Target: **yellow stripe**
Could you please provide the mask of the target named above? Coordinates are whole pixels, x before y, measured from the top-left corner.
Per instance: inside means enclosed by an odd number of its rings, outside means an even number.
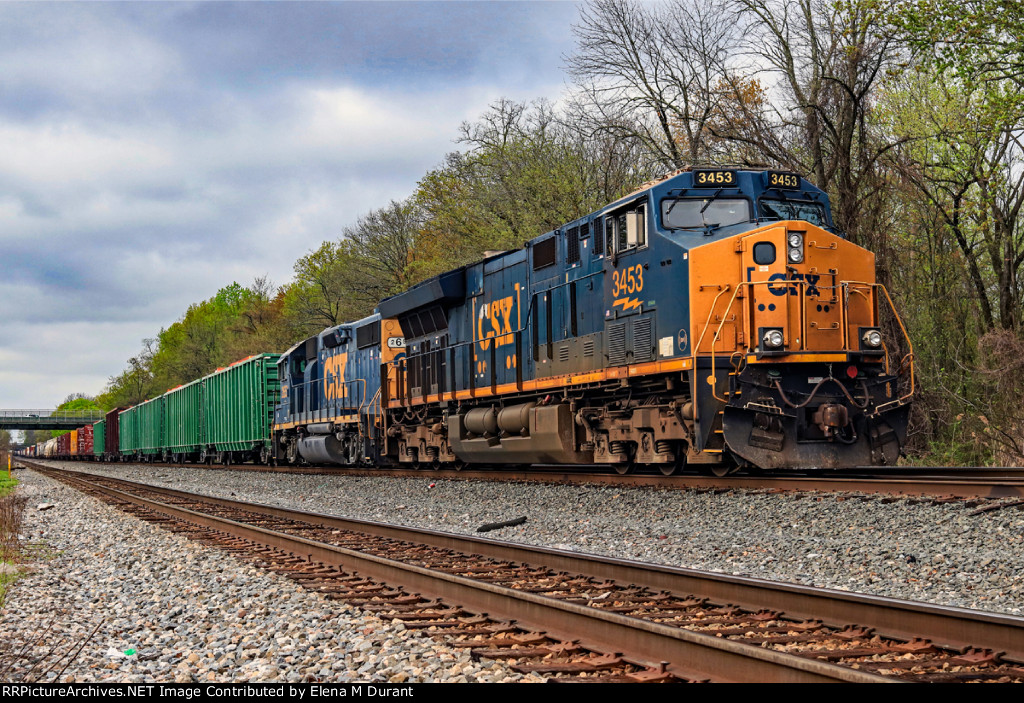
[[[790,363],[819,362],[838,362],[848,361],[850,357],[845,353],[836,353],[826,354],[806,353],[802,354],[794,353],[793,354],[779,355],[768,357],[758,360],[755,355],[747,355],[747,363],[777,363],[781,362]]]

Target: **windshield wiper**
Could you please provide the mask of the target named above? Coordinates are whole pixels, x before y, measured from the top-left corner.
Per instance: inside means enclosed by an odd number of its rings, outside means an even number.
[[[704,205],[699,212],[702,215],[714,200],[715,200],[720,196],[724,189],[719,189]]]

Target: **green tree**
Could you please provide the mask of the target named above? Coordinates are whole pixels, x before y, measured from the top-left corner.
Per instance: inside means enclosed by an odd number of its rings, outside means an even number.
[[[480,258],[486,250],[509,250],[521,248],[524,242],[586,214],[629,192],[650,175],[639,166],[639,147],[616,149],[621,144],[607,134],[590,135],[577,129],[570,113],[560,115],[549,102],[539,101],[530,104],[499,99],[477,121],[461,125],[459,142],[466,151],[449,154],[441,167],[428,173],[420,182],[415,198],[422,211],[423,223],[414,248],[416,269],[425,277]]]
[[[346,273],[352,259],[338,242],[326,241],[317,249],[297,260],[294,265],[295,279],[285,290],[283,303],[286,317],[290,322],[297,338],[308,335],[357,317],[357,307],[347,298]]]
[[[357,311],[364,315],[370,313],[381,299],[405,290],[418,281],[414,259],[414,243],[422,225],[422,211],[412,199],[404,201],[392,201],[386,206],[372,211],[358,219],[355,225],[345,228],[339,247],[351,263],[344,280],[349,299],[357,305]]]
[[[917,51],[917,56],[941,71],[952,69],[963,79],[1009,81],[1019,86],[1024,85],[1024,6],[1017,0],[900,0],[891,15],[893,25]]]
[[[103,410],[93,398],[81,393],[73,393],[66,397],[64,401],[58,406],[55,412],[65,411],[88,410]],[[68,430],[54,430],[50,432],[50,437],[56,437],[68,433]]]

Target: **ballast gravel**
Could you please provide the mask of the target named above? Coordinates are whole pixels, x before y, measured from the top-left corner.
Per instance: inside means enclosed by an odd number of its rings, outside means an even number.
[[[973,515],[973,508],[957,502],[938,504],[909,499],[884,502],[877,497],[845,493],[798,493],[720,492],[440,479],[426,473],[423,478],[300,475],[127,465],[53,464],[59,466],[217,496],[473,535],[480,525],[527,517],[526,523],[489,532],[487,537],[657,563],[1018,615],[1024,612],[1024,511],[1011,508]],[[514,676],[457,658],[432,669],[417,662],[435,660],[437,655],[392,654],[383,664],[358,658],[361,647],[399,641],[392,625],[365,625],[359,612],[304,592],[288,581],[254,572],[252,568],[136,520],[109,516],[110,509],[92,501],[87,515],[80,497],[36,477],[27,481],[47,499],[58,507],[32,519],[41,525],[60,516],[57,525],[33,536],[68,552],[68,566],[98,571],[108,583],[104,593],[137,590],[136,575],[161,572],[147,596],[165,616],[180,604],[198,604],[201,624],[166,645],[167,632],[151,625],[124,605],[112,630],[127,633],[110,646],[132,647],[131,633],[140,632],[161,652],[157,669],[142,668],[143,662],[104,662],[119,665],[113,677],[217,676],[221,680],[272,680],[323,674],[322,661],[330,661],[329,672],[341,680],[383,680],[404,675],[413,680],[503,680]],[[274,584],[273,597],[261,598],[268,585],[244,589],[247,598],[260,598],[264,620],[239,620],[233,604],[222,607],[240,577],[216,579],[217,569]],[[26,579],[14,589],[20,607],[34,608],[32,599],[56,586],[45,580],[41,589]],[[83,595],[84,607],[107,613],[102,603],[127,597]],[[0,640],[16,629],[9,605],[0,621]],[[74,675],[96,675],[97,657]],[[93,547],[94,533],[104,535],[102,547]],[[207,638],[212,636],[217,654],[209,654]],[[178,672],[182,659],[196,668]],[[118,544],[119,535],[132,537],[131,543]],[[282,654],[284,637],[294,649]],[[42,578],[51,565],[30,578]],[[427,651],[440,646],[426,640]],[[175,539],[173,551],[164,543]]]
[[[66,462],[65,467],[207,494],[342,516],[469,534],[484,524],[527,516],[525,524],[489,532],[486,537],[663,564],[1018,615],[1024,612],[1024,510],[1011,508],[973,515],[975,508],[957,502],[938,504],[908,498],[884,503],[879,497],[848,493],[770,493],[737,490],[720,493],[691,490],[438,479],[426,471],[423,478],[302,475],[133,465],[98,466]]]
[[[20,489],[29,499],[22,536],[32,557],[26,574],[8,588],[0,615],[0,681],[119,682],[341,682],[398,683],[437,682],[506,682],[541,679],[521,676],[499,662],[472,660],[469,654],[305,589],[289,580],[135,518],[30,471],[19,471]],[[41,512],[37,506],[52,502],[53,509]]]

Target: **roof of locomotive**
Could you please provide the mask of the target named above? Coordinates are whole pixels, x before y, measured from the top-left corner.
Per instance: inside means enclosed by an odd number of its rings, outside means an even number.
[[[639,188],[593,213],[601,214],[638,199],[640,195],[649,194],[657,201],[665,197],[692,195],[698,197],[738,194],[748,197],[755,202],[767,194],[774,194],[781,199],[787,199],[790,194],[799,194],[799,199],[817,202],[825,206],[829,217],[829,225],[832,226],[829,197],[826,193],[799,174],[775,169],[725,166],[712,168],[694,167],[671,172],[660,178],[644,184]],[[701,184],[694,183],[699,172],[734,172],[737,182],[734,186],[717,183]],[[769,179],[774,174],[784,174],[788,176],[796,176],[799,181],[799,187],[780,187],[771,185]]]
[[[710,198],[728,196],[748,198],[754,204],[767,195],[782,200],[799,200],[819,203],[824,206],[829,229],[834,231],[828,195],[798,174],[766,168],[752,168],[748,166],[690,167],[670,172],[659,178],[645,183],[635,190],[599,209],[565,224],[559,230],[594,220],[620,207],[644,198],[656,203],[668,197],[689,197]],[[379,301],[378,310],[382,317],[390,318],[434,304],[461,299],[465,293],[464,271],[470,267],[516,254],[522,249],[490,253],[483,258],[443,273],[421,282],[403,292]],[[733,172],[736,185],[699,185],[694,182],[700,172]],[[784,174],[798,178],[798,187],[773,187],[768,180],[774,174]],[[763,224],[765,220],[756,220],[715,229],[715,235],[734,234],[737,229]],[[552,235],[557,229],[537,235],[525,244],[529,246],[538,240]]]

